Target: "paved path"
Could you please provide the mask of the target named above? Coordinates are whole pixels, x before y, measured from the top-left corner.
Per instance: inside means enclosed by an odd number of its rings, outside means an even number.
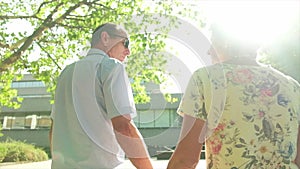
[[[47,160],[49,161],[38,162],[21,164],[0,164],[0,169],[51,169],[51,160]],[[168,165],[168,160],[153,160],[154,169],[166,169],[167,163]],[[134,169],[133,165],[131,164],[129,160],[126,160],[123,164],[117,167],[116,169]],[[205,162],[204,160],[200,160],[198,165],[197,168],[198,169],[205,169]]]

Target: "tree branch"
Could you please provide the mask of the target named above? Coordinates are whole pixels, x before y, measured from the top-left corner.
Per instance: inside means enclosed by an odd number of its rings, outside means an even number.
[[[76,26],[70,25],[59,23],[56,25],[60,25],[62,27],[74,29],[82,29],[80,30],[85,29],[83,30],[88,29],[90,30],[90,27],[85,27],[80,25]]]
[[[28,37],[24,37],[24,38],[18,41],[10,46],[10,50],[15,50],[16,49],[27,40]]]
[[[115,10],[111,8],[104,5],[100,3],[97,3],[96,1],[94,2],[89,2],[92,4],[100,6],[110,10]]]
[[[36,13],[34,14],[36,15],[40,12],[43,6],[49,3],[53,3],[53,0],[52,1],[46,2],[41,3],[41,4],[38,9]]]
[[[3,48],[10,48],[10,46],[8,44],[4,44],[0,42],[0,47]]]
[[[55,60],[55,59],[51,57],[50,53],[45,50],[44,49],[41,45],[41,44],[37,42],[37,44],[47,55],[59,69],[59,70],[63,70],[62,69],[59,65]]]
[[[84,18],[80,19],[75,17],[67,17],[65,18],[69,20],[80,21],[85,21],[85,19]]]
[[[87,0],[84,0],[69,8],[65,13],[55,20],[53,22],[53,15],[58,11],[59,7],[63,5],[63,3],[61,3],[58,5],[56,7],[48,16],[43,23],[38,29],[34,31],[32,35],[28,37],[22,46],[14,53],[4,60],[4,61],[0,63],[0,73],[9,69],[12,64],[18,60],[19,60],[23,52],[29,48],[32,44],[34,40],[40,37],[44,31],[55,26],[56,24],[61,22],[64,19],[73,11],[82,5],[87,4]]]
[[[16,15],[11,16],[7,15],[1,15],[0,18],[0,20],[11,19],[24,19],[33,18],[37,18],[34,16],[25,16],[27,15],[21,16],[14,16]]]
[[[49,3],[53,3],[53,1],[48,1],[50,2],[45,2],[41,3],[41,4],[38,9],[36,13],[32,15],[18,15],[20,16],[14,15],[2,15],[0,16],[0,20],[9,19],[25,19],[32,18],[41,19],[37,17],[37,15],[41,10],[43,6]]]

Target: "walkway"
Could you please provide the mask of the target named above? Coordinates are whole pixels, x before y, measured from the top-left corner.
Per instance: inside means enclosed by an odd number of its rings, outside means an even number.
[[[49,161],[38,162],[21,164],[0,164],[0,169],[51,169],[51,160],[47,160]],[[167,163],[168,165],[168,160],[153,160],[154,169],[166,169]],[[124,163],[116,168],[117,169],[134,169],[134,168],[128,159],[127,161],[126,159],[125,163]],[[205,169],[205,162],[204,160],[200,160],[198,165],[197,168],[198,169]]]

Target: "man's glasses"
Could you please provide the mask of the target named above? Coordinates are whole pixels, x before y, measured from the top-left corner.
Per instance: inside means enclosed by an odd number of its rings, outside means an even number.
[[[123,44],[125,48],[129,48],[129,40],[130,39],[126,38],[123,43]]]
[[[124,47],[127,48],[129,47],[129,39],[126,37],[116,34],[109,33],[111,34],[109,35],[120,37],[125,39],[123,43]]]

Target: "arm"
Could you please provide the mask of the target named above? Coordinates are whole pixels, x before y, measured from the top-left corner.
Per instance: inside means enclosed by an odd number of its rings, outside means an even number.
[[[300,126],[299,124],[298,130],[298,134],[297,149],[297,153],[296,157],[295,162],[299,169],[300,167]]]
[[[52,152],[52,139],[53,125],[53,120],[51,117],[51,124],[49,134],[50,150],[51,154]]]
[[[200,158],[200,155],[202,147],[202,143],[199,142],[199,139],[201,131],[204,125],[205,121],[204,121],[200,119],[196,119],[193,117],[184,114],[179,144],[177,146],[174,153],[172,155],[167,168],[170,169],[191,169],[196,167]]]
[[[118,141],[121,147],[124,151],[126,155],[134,166],[138,169],[151,169],[153,168],[149,158],[147,150],[140,134],[136,127],[132,121],[130,116],[129,115],[125,115],[123,116],[118,116],[111,119],[115,134]]]

